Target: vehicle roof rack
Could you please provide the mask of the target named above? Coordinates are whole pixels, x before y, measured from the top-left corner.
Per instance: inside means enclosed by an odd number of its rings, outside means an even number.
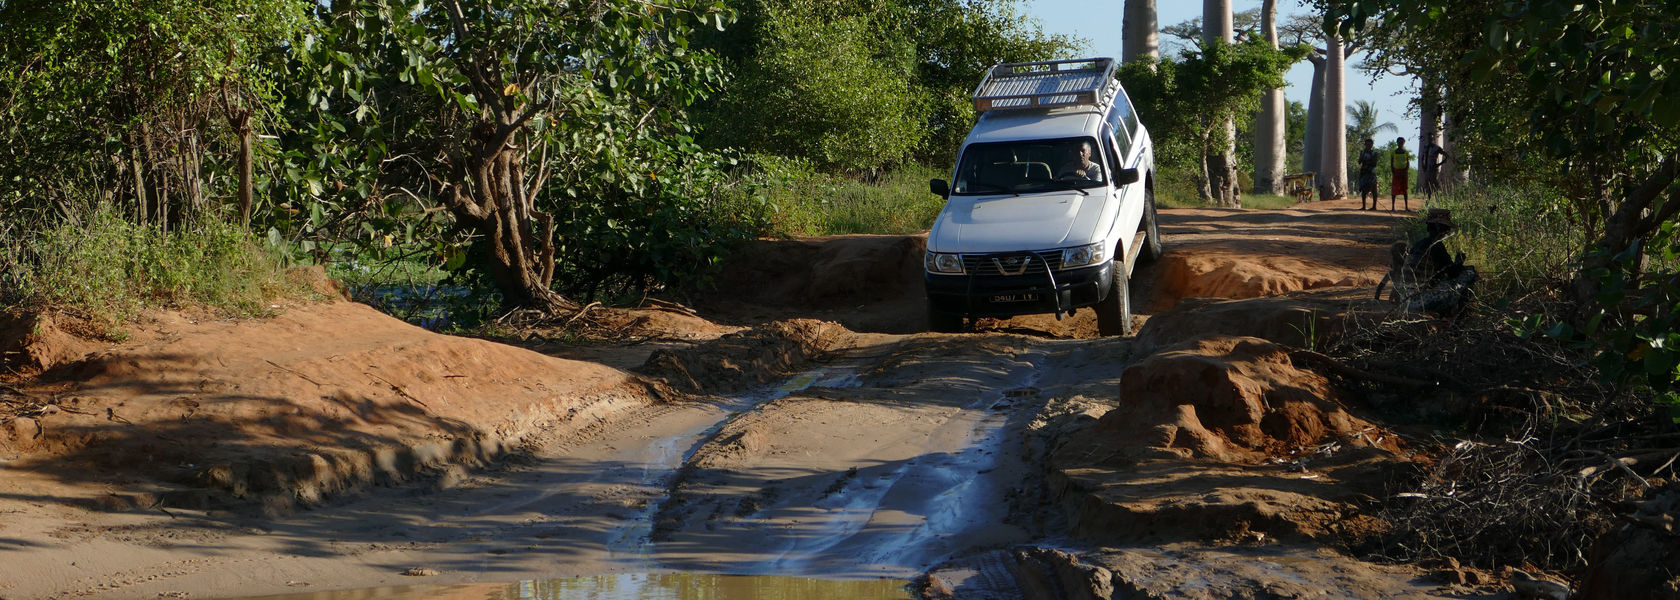
[[[980,112],[1074,106],[1103,106],[1113,98],[1113,86],[1108,84],[1114,79],[1116,65],[1112,57],[999,64],[991,68],[975,90],[973,97],[976,110]]]

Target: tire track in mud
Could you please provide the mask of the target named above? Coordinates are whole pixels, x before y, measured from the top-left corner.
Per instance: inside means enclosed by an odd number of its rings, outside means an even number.
[[[695,571],[835,577],[911,576],[965,549],[1030,540],[1033,535],[1015,514],[1033,474],[1017,444],[1010,444],[1044,404],[1036,386],[1052,360],[1051,342],[1007,336],[905,338],[871,363],[861,364],[855,386],[812,386],[735,415],[698,443],[671,481],[669,497],[654,513],[650,559],[661,567]]]

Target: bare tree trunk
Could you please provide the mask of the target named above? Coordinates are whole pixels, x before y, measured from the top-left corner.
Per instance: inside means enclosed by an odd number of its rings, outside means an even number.
[[[1235,122],[1227,115],[1220,124],[1216,122],[1214,143],[1207,157],[1208,183],[1215,205],[1229,207],[1240,207],[1236,174],[1235,143]],[[1204,0],[1204,10],[1202,38],[1204,45],[1212,47],[1215,43],[1232,44],[1234,38],[1231,0]]]
[[[1323,130],[1324,108],[1324,91],[1326,58],[1315,54],[1308,57],[1313,66],[1313,72],[1306,111],[1307,121],[1305,126],[1302,171],[1319,171],[1322,167]]]
[[[1286,102],[1283,88],[1269,90],[1262,98],[1261,109],[1254,128],[1256,137],[1254,145],[1255,153],[1253,183],[1253,192],[1260,194],[1276,194],[1285,171],[1285,158],[1287,154],[1285,143],[1285,122]],[[1278,36],[1276,22],[1276,0],[1264,0],[1261,13],[1263,34],[1266,40],[1274,50],[1278,48]]]
[[[130,133],[130,154],[131,168],[135,193],[137,219],[135,224],[144,225],[150,216],[148,208],[148,202],[143,162],[138,144],[133,142],[135,137]]]
[[[235,133],[239,138],[239,147],[237,153],[239,176],[237,195],[240,227],[249,227],[253,202],[254,175],[253,158],[253,134],[250,111],[241,110],[230,119]]]
[[[1345,106],[1345,57],[1341,38],[1334,31],[1326,34],[1327,47],[1323,123],[1324,146],[1319,178],[1322,199],[1332,199],[1344,196],[1348,191],[1346,156]]]
[[[508,142],[512,135],[504,125],[477,128],[478,149],[461,162],[465,167],[445,203],[461,223],[482,233],[488,252],[488,272],[502,294],[503,308],[532,308],[551,313],[572,308],[572,304],[551,287],[554,270],[553,216],[535,210],[533,198],[540,181],[528,189],[524,174],[525,153],[512,148]]]
[[[1156,4],[1155,0],[1126,0],[1124,6],[1122,63],[1128,63],[1144,57],[1159,58],[1159,43]]]

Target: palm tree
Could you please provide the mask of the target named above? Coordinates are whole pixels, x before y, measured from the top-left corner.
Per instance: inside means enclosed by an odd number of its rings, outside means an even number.
[[[1398,128],[1391,122],[1378,123],[1378,110],[1373,102],[1362,100],[1358,100],[1346,107],[1347,115],[1347,138],[1353,146],[1359,145],[1367,138],[1376,138],[1378,134],[1387,131],[1393,133],[1398,133]]]

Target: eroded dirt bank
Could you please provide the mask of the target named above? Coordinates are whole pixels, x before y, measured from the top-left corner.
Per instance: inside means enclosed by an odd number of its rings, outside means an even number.
[[[1291,597],[1334,588],[1354,597],[1473,597],[1492,588],[1449,584],[1409,568],[1363,564],[1341,549],[1373,530],[1361,509],[1416,458],[1403,440],[1342,396],[1302,348],[1388,310],[1366,299],[1381,272],[1396,217],[1352,211],[1345,201],[1282,211],[1162,211],[1170,255],[1137,274],[1138,336],[1096,340],[1093,314],[980,322],[971,334],[921,334],[917,238],[875,236],[771,243],[722,277],[723,290],[694,300],[697,315],[677,307],[597,312],[582,321],[620,341],[578,345],[528,335],[522,348],[427,333],[350,303],[285,308],[274,320],[232,323],[165,315],[122,344],[80,355],[38,324],[7,347],[46,371],[9,381],[0,446],[0,597],[227,597],[414,583],[496,582],[656,570],[848,577],[923,577],[930,597]]]

